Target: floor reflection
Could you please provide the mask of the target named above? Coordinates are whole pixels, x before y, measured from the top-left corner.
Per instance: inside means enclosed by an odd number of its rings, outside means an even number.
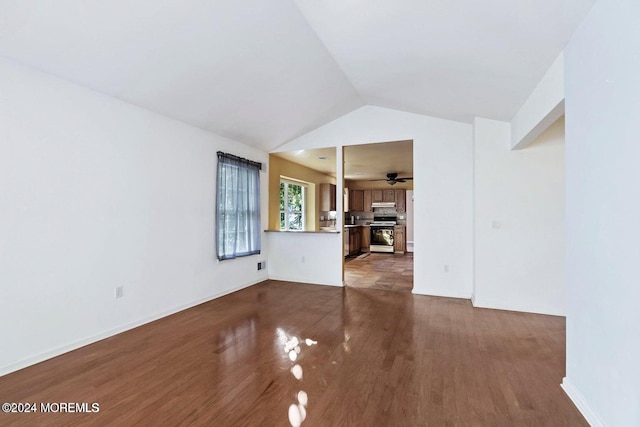
[[[236,409],[258,405],[271,406],[274,413],[286,418],[290,426],[303,426],[313,415],[314,423],[326,416],[326,412],[341,404],[342,390],[350,390],[352,379],[371,369],[380,369],[384,372],[396,372],[406,361],[413,360],[414,324],[414,298],[408,293],[346,287],[334,289],[322,299],[314,300],[311,296],[302,310],[292,310],[285,297],[275,301],[267,288],[263,288],[252,301],[246,301],[236,308],[246,310],[247,318],[236,319],[233,325],[221,330],[216,338],[214,353],[219,357],[217,365],[218,384],[227,387],[235,381],[237,385],[226,399],[243,401]],[[250,414],[241,415],[233,410],[226,415],[240,423],[253,419]],[[235,370],[244,365],[244,376],[226,375],[225,370]],[[370,355],[370,359],[363,365],[362,354]],[[325,396],[320,405],[318,396]],[[314,287],[311,292],[325,289]],[[313,402],[312,413],[308,405]],[[282,313],[289,313],[284,319]]]
[[[243,319],[234,325],[220,331],[216,337],[214,353],[221,356],[221,361],[228,365],[251,356],[255,351],[257,343],[257,327],[258,316],[256,312],[247,318]]]
[[[416,333],[414,325],[414,296],[408,293],[346,287],[343,290],[344,298],[342,319],[344,319],[342,346],[347,356],[352,349],[359,350],[364,346],[373,353],[390,354],[389,349],[390,345],[394,347],[394,354],[398,355],[398,349],[404,352],[405,357],[413,358],[413,354],[406,354],[412,351]],[[394,334],[381,340],[366,336],[362,336],[361,332],[364,327],[380,331],[380,336],[385,336],[387,331],[394,330]],[[381,313],[393,313],[393,315],[381,315]]]
[[[291,362],[295,362],[302,351],[303,344],[309,347],[317,344],[317,341],[307,338],[301,341],[297,336],[290,336],[281,328],[276,328],[276,340],[282,347],[285,354],[287,355]],[[308,394],[303,390],[299,390],[296,396],[297,402],[290,405],[288,411],[288,420],[292,427],[299,427],[305,421],[307,414]],[[297,363],[291,367],[290,372],[297,381],[302,381],[304,372],[300,364]]]

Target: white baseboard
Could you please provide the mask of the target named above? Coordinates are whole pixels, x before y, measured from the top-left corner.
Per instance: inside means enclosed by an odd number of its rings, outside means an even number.
[[[462,293],[457,293],[446,290],[430,289],[426,291],[420,290],[416,291],[414,283],[414,287],[412,291],[413,294],[418,295],[432,296],[441,297],[453,298],[462,299],[470,299],[472,294]]]
[[[558,310],[549,310],[547,309],[507,303],[500,301],[490,300],[478,298],[474,295],[472,301],[473,306],[477,308],[484,308],[502,310],[522,312],[547,315],[559,316],[566,317],[565,313]]]
[[[228,289],[201,299],[150,315],[135,321],[118,327],[59,347],[7,365],[0,367],[0,377],[44,361],[118,334],[179,312],[237,291],[264,281],[265,279],[261,279],[254,282]]]
[[[272,275],[270,274],[268,278],[270,280],[284,281],[291,282],[295,282],[305,284],[310,284],[328,286],[342,287],[344,285],[341,283],[333,283],[319,282],[311,280],[293,277],[289,276],[277,275]]]
[[[567,377],[564,377],[561,386],[565,392],[590,425],[593,427],[605,427],[604,423],[595,412],[591,408],[582,394],[575,388]]]

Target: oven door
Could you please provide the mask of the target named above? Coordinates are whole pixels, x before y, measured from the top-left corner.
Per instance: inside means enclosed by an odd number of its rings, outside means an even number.
[[[394,252],[394,230],[393,226],[376,226],[373,225],[369,227],[371,231],[370,252]]]

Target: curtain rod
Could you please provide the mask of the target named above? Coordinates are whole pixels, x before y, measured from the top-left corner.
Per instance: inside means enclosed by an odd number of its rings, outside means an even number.
[[[243,161],[245,161],[251,164],[257,166],[261,171],[262,169],[262,163],[260,162],[252,161],[252,160],[241,157],[232,154],[221,152],[223,151],[218,151],[217,153],[218,157],[223,156],[236,160]]]

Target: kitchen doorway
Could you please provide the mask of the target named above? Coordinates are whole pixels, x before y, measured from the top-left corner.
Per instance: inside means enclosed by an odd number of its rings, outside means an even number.
[[[411,292],[413,288],[413,141],[405,140],[343,147],[344,205],[344,248],[343,281],[346,286],[404,292]]]

